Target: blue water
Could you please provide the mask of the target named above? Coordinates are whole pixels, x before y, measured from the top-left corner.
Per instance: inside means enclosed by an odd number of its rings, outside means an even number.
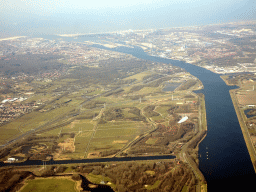
[[[245,114],[247,118],[251,118],[252,117],[256,115],[250,115],[246,114],[250,111],[251,111],[251,109],[248,109],[244,111]]]

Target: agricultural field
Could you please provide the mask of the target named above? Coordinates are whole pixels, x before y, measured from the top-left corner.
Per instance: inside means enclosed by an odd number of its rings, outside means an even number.
[[[175,142],[189,130],[182,128],[177,124],[175,129],[173,126],[181,119],[183,113],[190,113],[196,116],[197,112],[192,105],[184,107],[187,102],[195,102],[197,98],[191,95],[188,91],[197,86],[200,82],[193,80],[189,80],[192,77],[188,74],[175,76],[175,74],[163,74],[153,70],[145,70],[136,72],[124,73],[123,79],[116,80],[107,85],[101,84],[95,79],[85,86],[83,82],[76,78],[75,73],[85,72],[87,70],[77,67],[71,69],[71,74],[65,78],[47,82],[33,80],[34,94],[27,99],[31,102],[39,103],[33,111],[16,119],[16,120],[1,126],[3,135],[0,136],[0,142],[5,143],[7,138],[13,138],[28,131],[34,131],[34,134],[31,135],[19,145],[25,147],[13,147],[10,151],[9,155],[4,157],[3,161],[16,154],[25,158],[38,159],[46,159],[52,157],[54,159],[80,159],[85,158],[108,157],[122,154],[131,155],[149,153],[158,154],[155,152],[164,153],[171,153],[167,146],[160,146],[162,141],[161,137],[168,138],[169,130],[173,133],[180,133],[175,137],[170,137],[172,142]],[[182,89],[168,92],[163,91],[167,81],[174,79],[181,79],[181,84],[183,76],[190,83],[182,84]],[[139,146],[142,142],[145,148],[138,150]],[[196,122],[191,119],[187,122],[193,124]],[[158,133],[157,137],[153,137],[152,134]],[[23,148],[29,149],[25,154]],[[152,149],[148,150],[147,146],[152,146]],[[90,69],[96,74],[95,69]]]
[[[79,190],[77,189],[76,182],[70,179],[66,178],[48,178],[44,179],[40,179],[28,180],[27,183],[21,191],[22,192],[28,192],[32,191],[43,192],[51,191],[52,192],[60,192],[58,191],[67,192],[78,192]]]

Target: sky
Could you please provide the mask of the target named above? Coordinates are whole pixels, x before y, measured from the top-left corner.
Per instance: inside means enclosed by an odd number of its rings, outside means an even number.
[[[24,35],[29,34],[53,34],[76,33],[92,33],[114,31],[133,29],[145,29],[175,27],[199,25],[209,24],[256,19],[256,0],[129,0],[125,1],[107,0],[20,0],[0,0],[0,34]]]

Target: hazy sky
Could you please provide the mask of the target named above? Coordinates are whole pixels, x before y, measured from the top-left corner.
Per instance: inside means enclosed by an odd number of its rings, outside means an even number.
[[[128,0],[124,1],[106,0],[20,0],[0,0],[0,33],[24,34],[29,33],[33,34],[38,33],[46,34],[67,33],[82,33],[99,32],[132,29],[158,28],[206,24],[256,19],[256,0],[165,0]]]

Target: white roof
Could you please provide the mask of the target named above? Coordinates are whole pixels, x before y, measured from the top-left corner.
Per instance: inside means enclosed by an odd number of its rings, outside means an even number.
[[[10,100],[8,99],[6,99],[1,102],[3,103],[5,103]]]
[[[178,123],[182,123],[186,121],[188,118],[187,116],[183,117]]]

